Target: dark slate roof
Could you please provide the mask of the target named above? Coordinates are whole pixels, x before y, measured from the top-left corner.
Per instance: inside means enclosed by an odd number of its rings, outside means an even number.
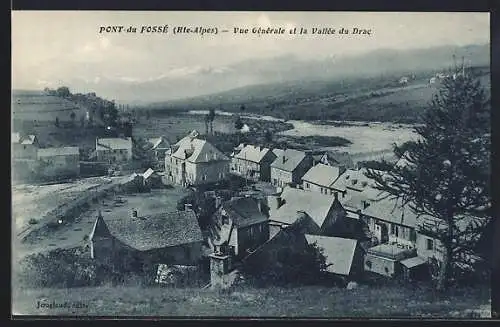
[[[98,217],[91,234],[91,238],[112,236],[133,248],[142,251],[173,246],[190,243],[203,241],[202,234],[195,213],[191,210],[185,210],[159,214],[143,217],[133,218],[129,216],[118,219],[106,219],[106,217]]]
[[[226,211],[227,215],[232,219],[234,224],[239,227],[243,227],[267,221],[268,219],[259,209],[258,200],[250,197],[243,197],[239,198],[235,198],[225,202],[222,205],[222,209]]]

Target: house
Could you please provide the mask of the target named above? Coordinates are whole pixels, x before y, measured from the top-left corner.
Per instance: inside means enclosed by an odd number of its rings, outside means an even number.
[[[342,191],[340,190],[336,190],[333,186],[334,182],[338,179],[341,174],[341,170],[339,167],[327,165],[320,163],[309,169],[302,179],[302,186],[304,190],[306,190],[323,194],[327,194],[332,195],[336,192]]]
[[[220,182],[226,180],[229,173],[230,159],[214,146],[205,140],[199,139],[199,135],[195,130],[174,145],[167,152],[165,158],[165,175],[168,182],[184,186],[208,184]]]
[[[37,151],[39,147],[38,138],[34,135],[29,135],[23,136],[19,133],[12,133],[11,136],[12,155],[14,159],[26,159],[37,160]]]
[[[140,192],[145,191],[144,184],[144,179],[142,174],[132,173],[130,176],[123,180],[123,181],[120,185],[121,190],[128,193],[136,193]]]
[[[353,213],[357,213],[366,224],[372,233],[375,244],[387,243],[394,244],[398,244],[406,248],[414,248],[416,243],[416,228],[418,215],[408,206],[402,206],[399,201],[391,197],[386,193],[372,188],[366,188],[363,192],[355,193],[351,193],[348,197],[343,199],[343,204],[347,211]]]
[[[163,161],[165,157],[166,152],[170,149],[170,144],[167,139],[162,136],[160,136],[160,137],[147,139],[151,146],[151,152],[152,150],[157,161]]]
[[[80,155],[78,147],[55,147],[51,148],[42,148],[37,150],[37,158],[41,166],[43,175],[52,177],[59,176],[78,176],[80,173]]]
[[[319,196],[312,192],[290,187],[287,187],[279,194],[268,197],[269,214],[270,236],[276,235],[280,230],[294,224],[298,225],[304,233],[327,236],[360,239],[364,239],[363,225],[356,215],[348,215],[339,200],[337,194],[331,195]]]
[[[445,249],[440,240],[433,234],[436,232],[446,228],[446,223],[442,220],[429,216],[420,216],[416,228],[416,246],[419,257],[421,257],[428,262],[433,261],[442,262]],[[480,217],[466,216],[455,216],[457,230],[455,231],[462,234],[456,237],[463,243],[476,244],[480,241],[481,235],[478,233],[465,233],[465,231],[475,228],[483,226],[483,228],[488,224],[488,220]],[[467,254],[461,261],[463,268],[478,259]]]
[[[111,163],[131,161],[132,157],[132,153],[133,145],[131,136],[124,138],[96,138],[96,150],[97,160],[101,162],[106,162]]]
[[[365,253],[364,249],[360,246],[358,241],[354,239],[350,239],[335,237],[331,237],[305,234],[305,236],[308,244],[316,244],[319,248],[323,250],[327,266],[326,270],[330,273],[354,278],[359,276],[363,273],[364,257]]]
[[[370,186],[374,186],[374,181],[370,179],[366,176],[367,170],[368,169],[364,168],[359,169],[347,169],[330,187],[343,193],[345,198],[345,194],[356,193],[362,192]]]
[[[275,159],[271,165],[271,182],[273,186],[282,188],[288,185],[300,184],[303,176],[312,166],[313,161],[312,156],[304,152],[292,149],[285,149],[282,154]]]
[[[277,148],[273,149],[272,151],[276,156],[277,157],[283,156],[285,150]]]
[[[142,179],[144,187],[148,189],[160,187],[162,186],[162,183],[161,176],[151,168],[148,168],[142,175]]]
[[[313,154],[314,164],[315,165],[319,163],[330,166],[335,166],[340,168],[342,174],[346,169],[352,169],[355,165],[350,154],[348,152],[330,151],[322,151],[316,154]]]
[[[136,210],[131,216],[123,217],[104,217],[99,213],[89,236],[91,257],[97,260],[111,262],[122,262],[136,259],[140,261],[155,264],[182,265],[197,265],[201,257],[203,237],[195,214],[192,210],[184,210],[141,217]]]
[[[249,180],[258,181],[260,180],[269,182],[271,173],[271,164],[276,158],[276,156],[270,149],[258,146],[250,145],[245,145],[238,153],[232,156],[231,163],[231,172],[236,175],[241,176]]]
[[[220,247],[227,247],[229,251],[224,251],[238,257],[244,256],[265,242],[269,239],[269,229],[267,213],[264,207],[265,205],[262,201],[249,197],[238,197],[222,203],[212,217],[210,242],[211,248]]]
[[[283,261],[304,249],[309,245],[316,244],[318,248],[322,251],[326,261],[327,266],[326,271],[331,274],[352,279],[358,277],[363,271],[363,262],[364,250],[358,244],[356,240],[333,237],[320,236],[304,233],[301,229],[297,229],[295,225],[290,225],[280,231],[242,260],[243,265],[249,269],[258,272],[276,264],[280,265]]]
[[[365,271],[374,273],[391,278],[404,275],[404,269],[405,265],[413,268],[421,265],[425,262],[417,257],[416,249],[408,249],[392,244],[381,244],[369,249],[366,254],[364,262],[364,267]]]
[[[408,84],[409,80],[409,78],[405,76],[404,76],[400,78],[399,83],[400,85],[404,85]]]

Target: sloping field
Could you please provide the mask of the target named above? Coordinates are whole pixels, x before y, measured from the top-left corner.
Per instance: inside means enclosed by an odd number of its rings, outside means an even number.
[[[12,209],[13,227],[17,233],[27,226],[29,220],[32,218],[37,220],[43,217],[47,213],[64,204],[74,200],[81,196],[84,191],[91,189],[103,184],[108,179],[98,177],[79,180],[71,183],[67,183],[46,185],[23,185],[13,186],[12,191]]]
[[[12,302],[13,314],[57,315],[142,316],[185,317],[219,316],[268,317],[315,317],[332,318],[336,317],[411,318],[466,318],[491,317],[490,296],[488,290],[482,288],[454,290],[452,294],[439,298],[428,289],[413,289],[409,287],[388,286],[372,287],[363,285],[353,290],[331,287],[321,287],[273,288],[261,289],[248,287],[225,293],[204,289],[183,289],[152,287],[98,287],[63,289],[15,290]],[[65,307],[59,307],[65,303],[69,304]]]
[[[85,117],[86,109],[78,105],[71,101],[55,96],[46,95],[42,92],[32,91],[13,91],[12,98],[12,118],[22,120],[55,121],[56,117],[62,122],[65,121],[71,121],[71,112],[75,113],[75,120],[78,121],[81,117]]]

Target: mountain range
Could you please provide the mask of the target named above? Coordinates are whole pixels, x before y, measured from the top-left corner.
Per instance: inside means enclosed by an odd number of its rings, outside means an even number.
[[[305,60],[293,55],[260,59],[253,59],[222,67],[200,67],[180,68],[167,72],[160,72],[157,78],[144,81],[129,79],[106,78],[101,75],[90,81],[77,78],[66,82],[71,89],[80,89],[93,90],[102,97],[115,100],[120,103],[140,104],[151,103],[160,103],[222,92],[230,90],[254,85],[284,83],[294,81],[300,81],[304,82],[340,79],[351,77],[367,77],[388,74],[409,74],[424,70],[446,69],[453,66],[455,57],[458,64],[463,56],[467,62],[477,66],[485,66],[490,64],[490,48],[489,44],[458,47],[454,46],[443,46],[425,49],[407,50],[398,50],[382,49],[355,56],[329,56],[325,54],[318,54],[318,59],[312,60]]]

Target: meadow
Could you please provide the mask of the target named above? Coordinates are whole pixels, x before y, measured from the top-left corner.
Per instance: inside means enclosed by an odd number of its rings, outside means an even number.
[[[439,296],[427,287],[394,285],[388,286],[375,286],[361,285],[357,288],[350,290],[343,288],[315,286],[307,286],[287,288],[274,287],[266,288],[257,288],[250,286],[241,286],[229,291],[222,292],[208,289],[190,288],[166,288],[160,287],[126,286],[117,287],[107,286],[64,289],[19,289],[14,291],[13,305],[12,310],[14,314],[52,315],[144,316],[169,317],[262,317],[287,318],[294,317],[325,318],[466,318],[491,317],[488,288],[481,287],[457,289],[444,296]],[[80,308],[38,308],[39,302],[47,304],[54,303],[79,303]]]

